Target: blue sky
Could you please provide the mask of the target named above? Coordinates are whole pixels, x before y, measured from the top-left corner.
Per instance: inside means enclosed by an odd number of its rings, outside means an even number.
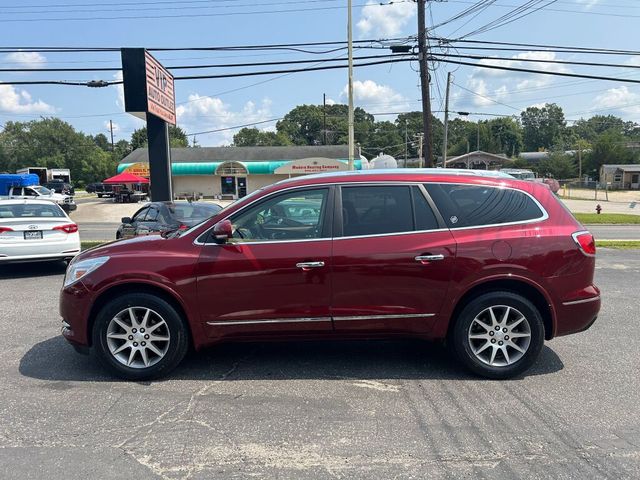
[[[154,0],[99,2],[95,0],[26,0],[20,2],[0,0],[0,44],[4,46],[149,47],[215,46],[346,40],[346,0],[201,0],[173,2]],[[441,110],[446,72],[454,71],[451,110],[516,116],[520,109],[550,101],[562,105],[569,121],[598,114],[612,114],[640,122],[640,85],[544,76],[438,64],[432,74],[433,110]],[[345,102],[346,69],[290,75],[176,82],[179,125],[190,133],[279,118],[300,103],[321,103],[323,92],[331,102]],[[482,40],[630,49],[640,44],[640,3],[636,0],[558,0],[550,6],[513,23],[469,38]],[[0,123],[57,115],[87,133],[106,133],[109,119],[116,125],[116,140],[126,138],[143,123],[124,112],[118,87],[96,89],[56,86],[0,87]],[[420,109],[419,79],[415,62],[362,68],[355,71],[356,104],[374,114]],[[593,56],[532,51],[493,53],[509,57],[512,66],[640,79],[640,56]],[[386,6],[369,0],[354,0],[354,39],[403,37],[416,34],[416,6],[412,1],[398,1]],[[21,67],[119,66],[119,53],[66,54],[21,52],[13,54],[0,54],[2,68]],[[168,52],[155,54],[165,65],[288,60],[313,57],[295,52],[272,52],[268,54],[207,52]],[[473,31],[526,2],[519,0],[498,0],[475,17],[469,16],[436,29],[433,35],[456,37]],[[0,73],[0,80],[20,79],[113,80],[115,73],[4,73]],[[436,25],[475,3],[470,0],[451,0],[429,3],[428,24]],[[516,56],[527,58],[593,61],[628,64],[630,68],[620,69],[521,63]],[[201,145],[230,144],[234,131],[197,136]],[[394,120],[394,115],[377,115],[376,119]],[[369,55],[383,52],[366,50],[355,54]],[[275,123],[264,123],[259,128],[272,129]]]

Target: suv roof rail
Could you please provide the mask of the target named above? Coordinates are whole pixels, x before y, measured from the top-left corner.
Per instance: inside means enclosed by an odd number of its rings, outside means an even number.
[[[331,177],[338,177],[352,175],[406,175],[414,174],[445,175],[476,176],[491,178],[504,178],[515,179],[515,177],[504,172],[489,170],[463,169],[442,168],[399,168],[395,169],[371,169],[336,172],[331,172],[307,175],[302,178],[309,179]],[[300,179],[300,177],[294,177],[290,179],[280,181],[285,182],[296,179]]]

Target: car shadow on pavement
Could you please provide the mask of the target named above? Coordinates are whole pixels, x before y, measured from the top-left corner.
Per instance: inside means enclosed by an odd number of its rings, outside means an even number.
[[[3,265],[0,265],[0,279],[14,279],[32,277],[41,277],[59,275],[64,275],[66,268],[66,264],[60,260],[55,262],[44,262],[22,263],[11,263]]]
[[[410,340],[406,341],[346,341],[222,344],[197,353],[190,353],[178,368],[169,375],[168,380],[211,380],[222,381],[251,380],[350,379],[365,380],[388,379],[436,379],[479,380],[476,376],[469,373],[455,361],[445,348],[439,344]],[[34,345],[20,360],[19,370],[22,375],[43,380],[58,381],[118,381],[99,364],[95,357],[77,354],[62,337],[55,337]],[[565,366],[553,350],[545,345],[537,362],[523,377],[549,374],[562,370]]]

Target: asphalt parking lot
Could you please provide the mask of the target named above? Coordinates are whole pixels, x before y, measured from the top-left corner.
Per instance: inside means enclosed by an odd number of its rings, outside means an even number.
[[[0,430],[0,478],[84,479],[89,478],[330,478],[565,478],[640,478],[640,336],[639,319],[640,251],[599,250],[596,279],[603,292],[603,309],[597,323],[585,333],[549,341],[536,365],[525,377],[510,381],[490,381],[472,377],[451,361],[443,347],[418,342],[352,342],[224,345],[190,356],[167,380],[149,383],[128,383],[112,379],[90,358],[78,355],[60,338],[57,298],[63,275],[62,265],[0,266],[2,305],[0,312]]]

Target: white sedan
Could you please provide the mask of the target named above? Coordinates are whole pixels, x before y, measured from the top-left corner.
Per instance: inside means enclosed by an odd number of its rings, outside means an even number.
[[[58,205],[50,201],[40,200],[0,200],[0,264],[13,261],[70,260],[80,252],[80,239],[77,226]]]

